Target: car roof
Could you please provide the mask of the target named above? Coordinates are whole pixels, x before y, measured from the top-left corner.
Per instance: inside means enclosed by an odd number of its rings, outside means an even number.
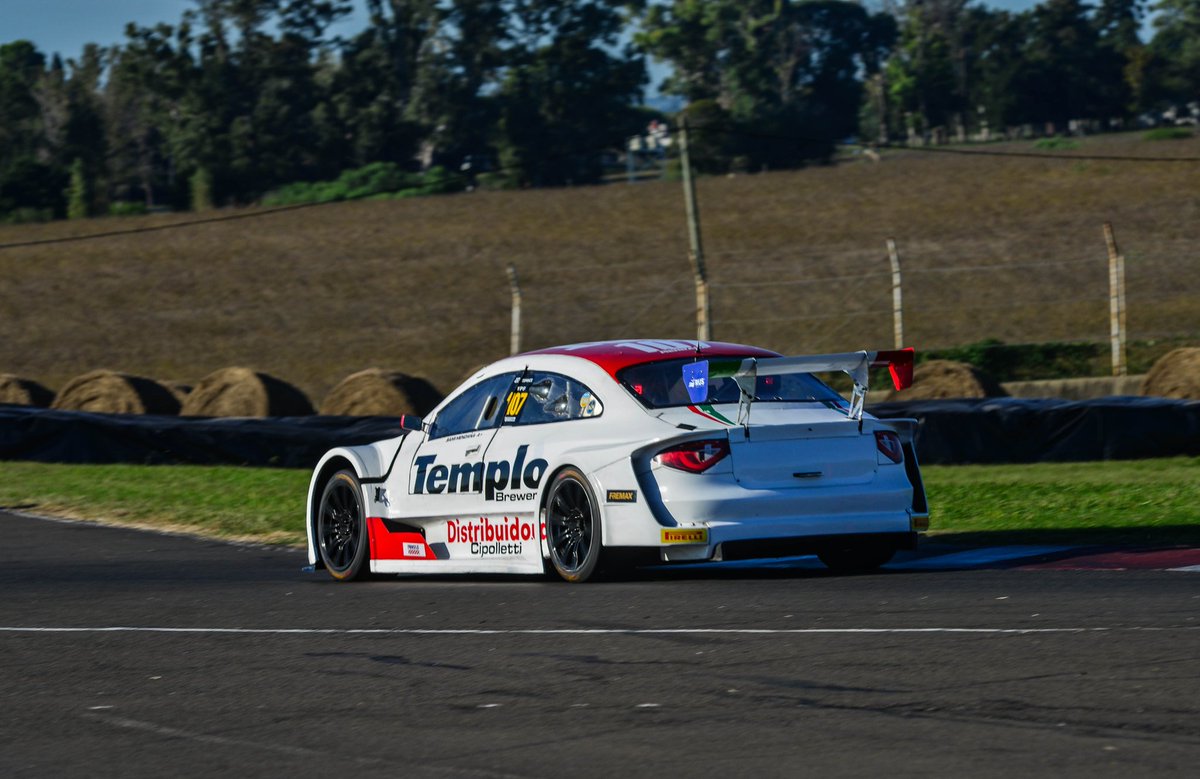
[[[615,379],[619,371],[630,366],[691,356],[708,357],[777,357],[778,353],[757,347],[731,343],[689,340],[663,340],[640,339],[591,342],[551,347],[526,353],[532,355],[558,355],[578,357],[593,362]]]

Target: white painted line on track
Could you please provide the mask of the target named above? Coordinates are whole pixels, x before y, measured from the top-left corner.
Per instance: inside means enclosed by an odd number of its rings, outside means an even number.
[[[1200,565],[1190,565],[1192,566],[1187,566],[1167,569],[1167,570],[1179,572],[1195,572],[1200,573]]]
[[[1042,628],[952,627],[876,628],[807,628],[785,629],[761,628],[649,628],[637,629],[603,628],[461,629],[373,628],[249,628],[120,626],[89,627],[0,626],[0,633],[39,633],[62,634],[131,633],[242,635],[488,635],[797,635],[911,634],[915,635],[946,634],[1014,635],[1068,633],[1198,631],[1200,625],[1188,626],[1049,627]]]

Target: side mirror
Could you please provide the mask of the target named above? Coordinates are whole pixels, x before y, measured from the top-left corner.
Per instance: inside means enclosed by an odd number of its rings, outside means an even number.
[[[418,416],[410,414],[405,414],[400,416],[400,429],[408,431],[418,431],[422,430],[424,424],[422,418]]]

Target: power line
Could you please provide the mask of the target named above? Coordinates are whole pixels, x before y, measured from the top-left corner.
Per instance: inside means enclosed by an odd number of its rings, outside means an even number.
[[[13,242],[0,244],[0,250],[69,243],[106,238],[166,231],[202,225],[264,217],[286,212],[327,206],[415,190],[434,189],[449,183],[470,180],[471,174],[451,171],[437,180],[424,182],[418,185],[331,201],[320,201],[291,204],[263,210],[220,215],[165,224],[60,237]],[[611,144],[605,146],[540,158],[544,162],[553,162],[602,153],[612,148]],[[515,172],[522,166],[514,165],[502,166],[486,172],[491,173]]]
[[[443,178],[417,186],[372,193],[342,200],[298,203],[261,210],[221,215],[165,224],[42,239],[12,242],[0,244],[0,250],[69,243],[115,237],[153,233],[204,225],[265,217],[287,212],[321,207],[418,189],[436,188],[442,185],[469,179],[471,175],[458,172],[450,172]],[[972,150],[950,147],[912,146],[884,143],[875,146],[896,150],[953,154],[968,156],[1009,157],[1060,160],[1128,162],[1168,162],[1199,163],[1200,157],[1142,157],[1130,155],[1081,155],[978,149]],[[755,139],[784,141],[798,143],[831,144],[837,146],[861,146],[831,139],[817,139],[800,136],[757,133],[741,129],[710,125],[705,127],[693,128],[693,132],[721,133]],[[601,153],[611,149],[614,144],[571,152],[542,159],[550,162]],[[520,165],[501,166],[489,172],[500,173],[520,170]]]

